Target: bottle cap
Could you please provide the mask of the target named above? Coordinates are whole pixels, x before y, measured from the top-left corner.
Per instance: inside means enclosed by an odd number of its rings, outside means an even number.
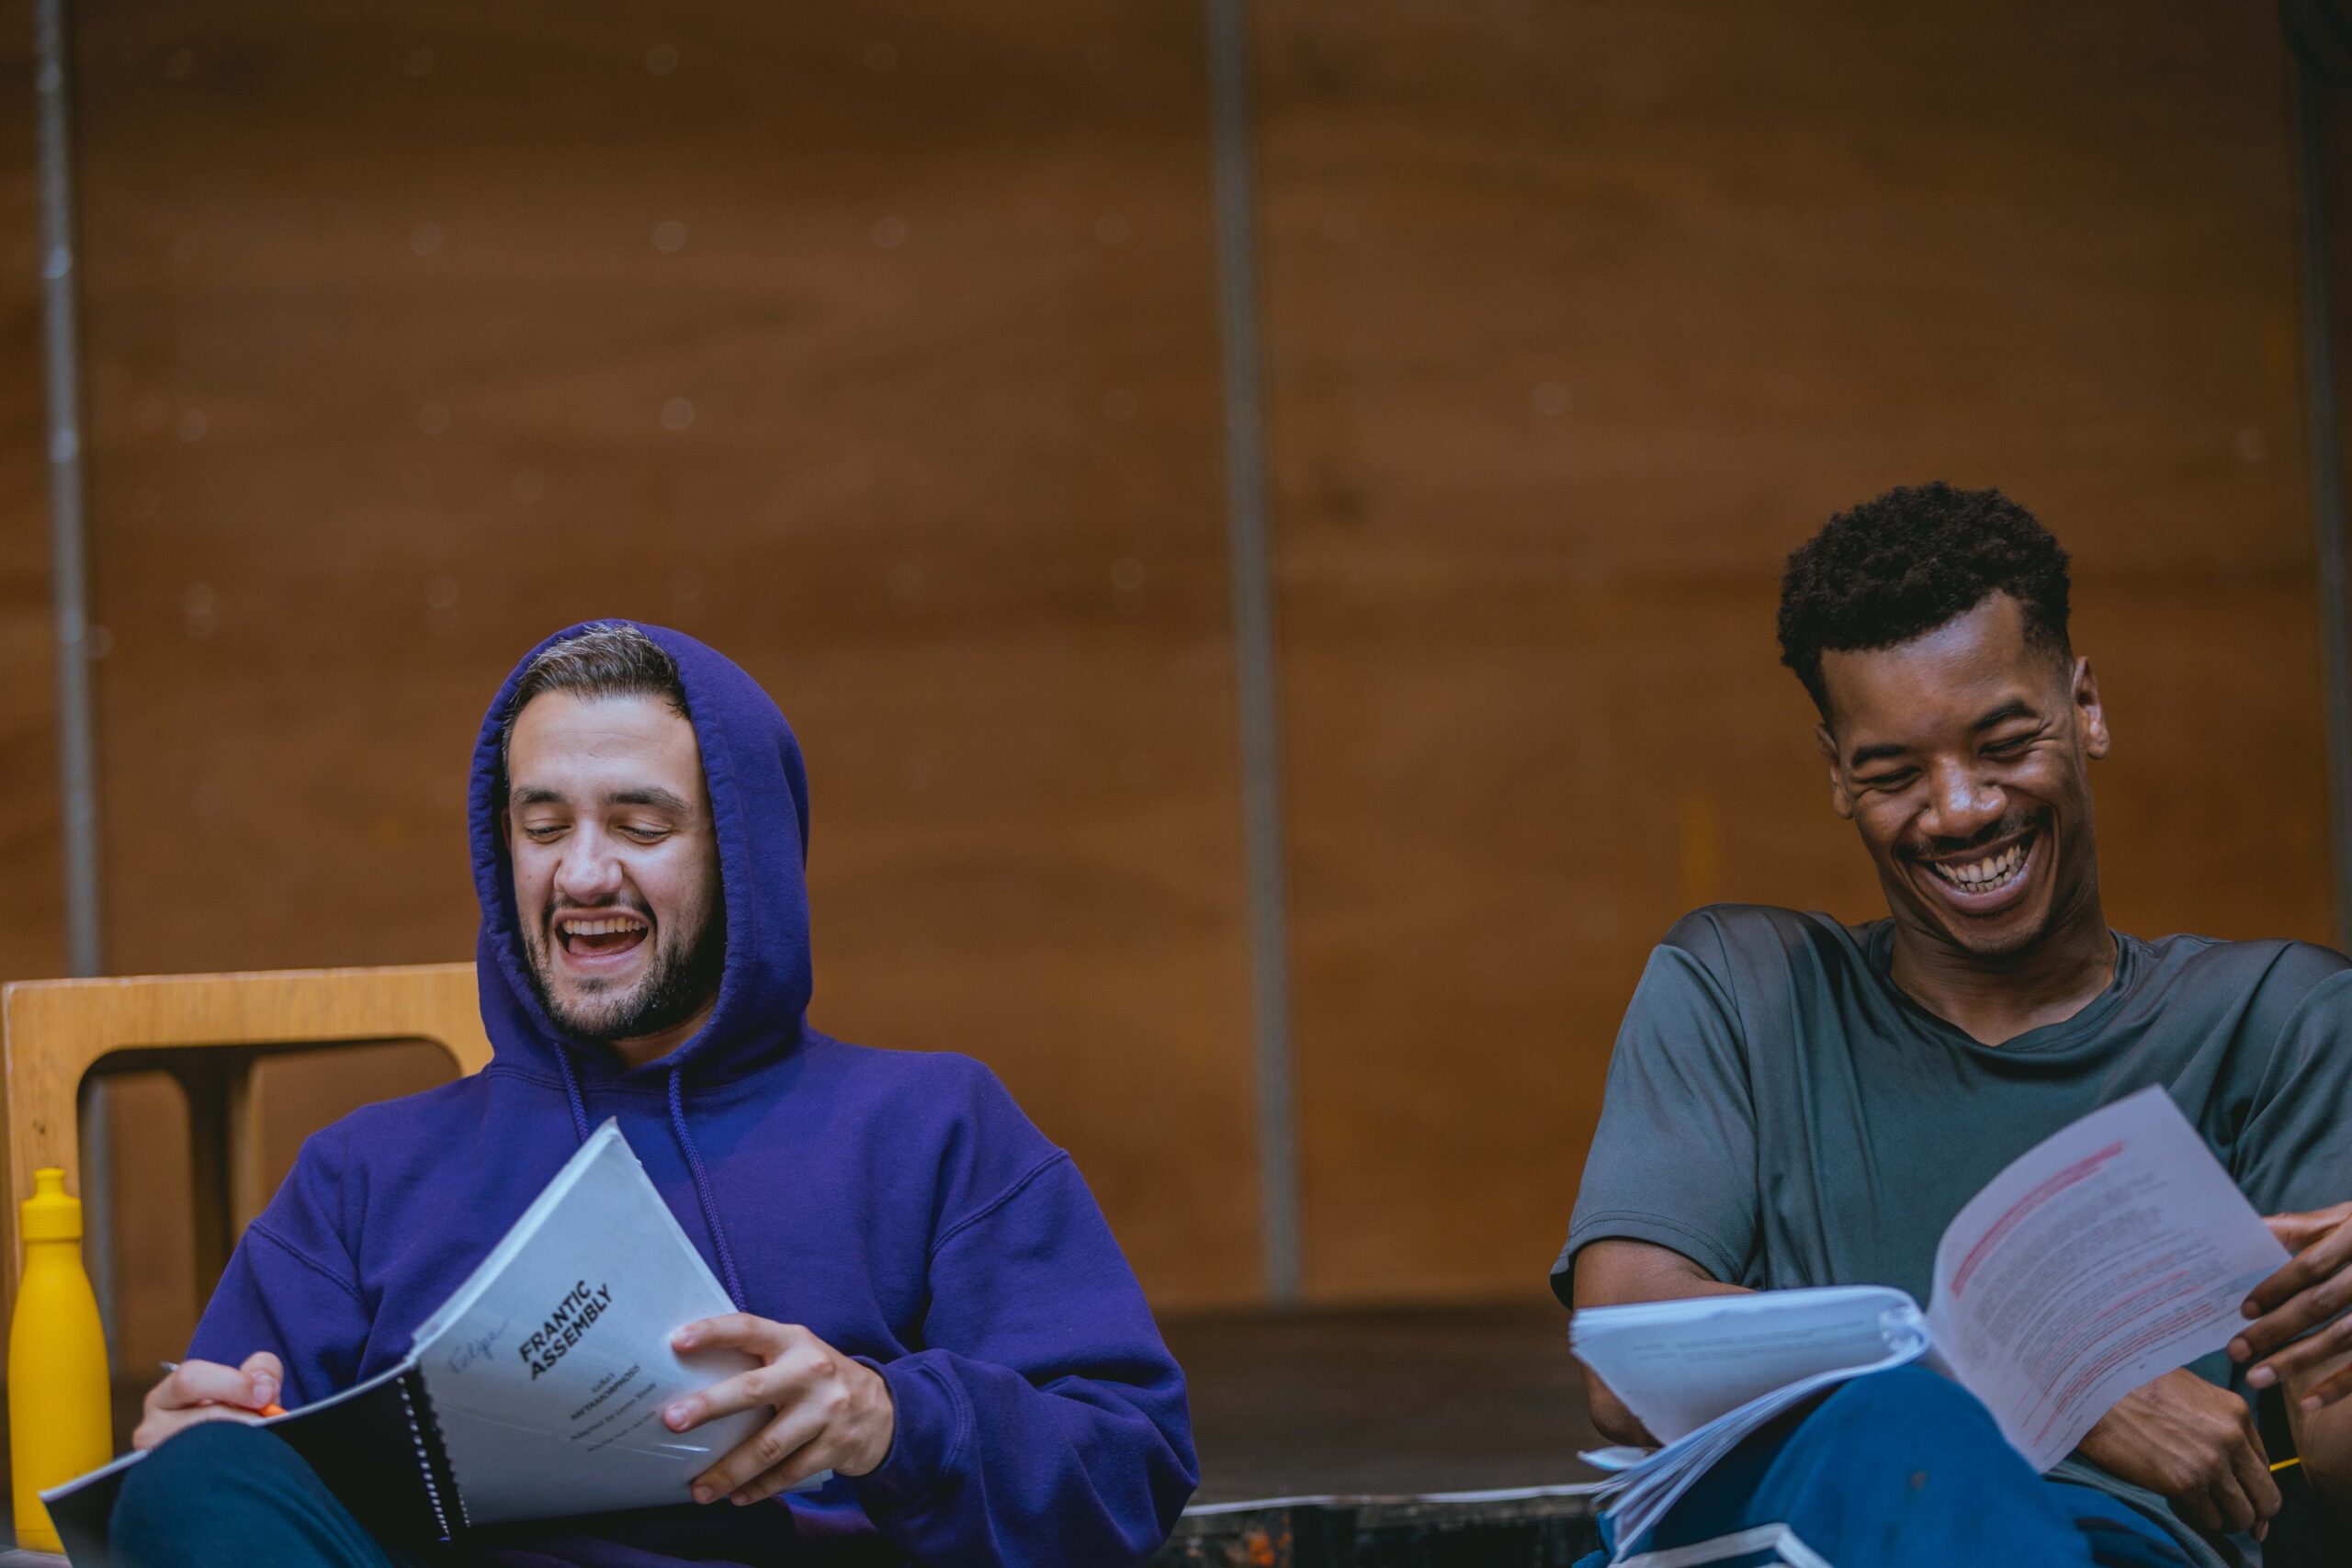
[[[35,1170],[35,1194],[21,1204],[21,1234],[26,1242],[78,1240],[84,1235],[81,1201],[65,1192],[63,1169],[51,1167]]]

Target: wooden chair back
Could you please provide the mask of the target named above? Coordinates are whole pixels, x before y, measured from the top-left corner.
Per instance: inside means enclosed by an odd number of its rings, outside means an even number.
[[[17,1219],[38,1168],[62,1167],[69,1192],[84,1195],[77,1104],[84,1080],[103,1059],[108,1073],[162,1069],[177,1075],[188,1095],[198,1267],[206,1281],[217,1278],[235,1240],[232,1215],[254,1213],[266,1200],[250,1113],[251,1067],[262,1055],[341,1045],[420,1041],[441,1046],[463,1075],[486,1066],[492,1053],[479,1016],[475,967],[470,963],[388,967],[19,982],[0,988],[0,1084],[8,1187],[0,1212],[0,1240],[5,1240],[6,1303],[12,1307],[21,1264]]]

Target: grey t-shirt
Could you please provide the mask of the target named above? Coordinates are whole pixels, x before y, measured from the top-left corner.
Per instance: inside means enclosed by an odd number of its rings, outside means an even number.
[[[1553,1284],[1566,1303],[1577,1249],[1605,1236],[1653,1242],[1690,1257],[1719,1280],[1760,1289],[1865,1283],[1894,1285],[1928,1303],[1936,1246],[1949,1220],[2008,1161],[2080,1116],[2149,1085],[2164,1085],[2260,1213],[2316,1208],[2352,1197],[2352,963],[2328,949],[2290,942],[2230,942],[2187,935],[2148,942],[2117,932],[2118,965],[2111,986],[2075,1016],[1989,1048],[1921,1007],[1887,978],[1891,920],[1849,928],[1823,915],[1727,904],[1685,916],[1653,953],[1615,1042],[1601,1115]],[[2162,1501],[2073,1459],[2061,1471],[2132,1502],[2194,1541]],[[2198,1544],[2197,1562],[2228,1563],[2228,1549]],[[2215,1356],[2195,1370],[2226,1382],[2230,1365]],[[2258,1562],[2249,1541],[2238,1538],[2239,1561]]]

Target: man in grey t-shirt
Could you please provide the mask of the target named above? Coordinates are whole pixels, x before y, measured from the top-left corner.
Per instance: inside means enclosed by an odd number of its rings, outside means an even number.
[[[2288,1408],[2319,1511],[2352,1498],[2352,1327],[2338,1325],[2278,1353],[2291,1334],[2336,1315],[2352,1290],[2352,1225],[2337,1201],[2352,1192],[2352,964],[2307,943],[2140,939],[2109,931],[2101,910],[2088,765],[2109,743],[2095,677],[2068,644],[2066,555],[2036,521],[2004,496],[1937,485],[1898,490],[1838,516],[1790,558],[1779,624],[1784,657],[1815,700],[1834,810],[1856,824],[1885,892],[1892,918],[1858,927],[1773,908],[1718,906],[1685,917],[1652,955],[1615,1044],[1602,1115],[1553,1284],[1563,1301],[1585,1306],[1758,1289],[1883,1282],[1928,1300],[1936,1241],[1957,1210],[2010,1159],[2079,1116],[2150,1084],[2164,1085],[2300,1260],[2256,1294],[2265,1315],[2228,1355],[2159,1378],[2117,1404],[2051,1480],[2077,1486],[2070,1515],[2125,1516],[2192,1564],[2253,1562],[2280,1497],[2244,1389],[2285,1378]],[[1589,1379],[1600,1427],[1622,1441],[1647,1437],[1598,1379]]]

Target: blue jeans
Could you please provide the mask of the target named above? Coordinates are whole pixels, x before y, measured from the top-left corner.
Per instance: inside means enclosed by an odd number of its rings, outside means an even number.
[[[2188,1561],[2157,1526],[2089,1488],[2047,1483],[2006,1442],[1989,1413],[1965,1389],[1913,1365],[1858,1379],[1754,1434],[1680,1499],[1637,1551],[1672,1553],[1675,1563],[1726,1568],[1790,1562],[1895,1568],[1946,1568],[1961,1563],[2015,1568],[2177,1568]],[[1588,1557],[1577,1568],[1600,1568],[1606,1551]]]
[[[196,1425],[176,1435],[128,1471],[110,1518],[114,1568],[398,1568],[398,1562],[368,1534],[303,1459],[273,1433],[240,1423],[221,1421]]]

